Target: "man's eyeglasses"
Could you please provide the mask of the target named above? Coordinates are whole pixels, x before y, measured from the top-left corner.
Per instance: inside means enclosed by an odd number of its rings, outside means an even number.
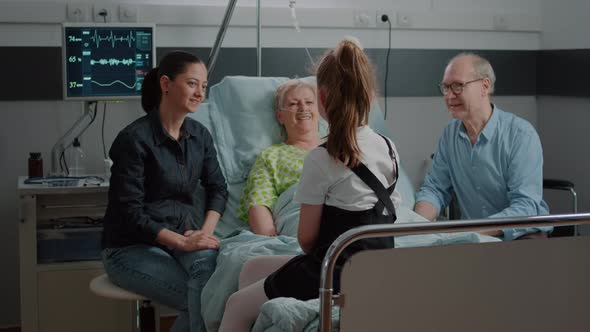
[[[468,84],[479,81],[484,80],[484,78],[480,78],[478,79],[477,79],[462,83],[456,82],[452,83],[448,85],[443,83],[438,84],[439,90],[443,96],[447,94],[451,91],[455,94],[457,95],[462,93],[464,89],[464,87]]]

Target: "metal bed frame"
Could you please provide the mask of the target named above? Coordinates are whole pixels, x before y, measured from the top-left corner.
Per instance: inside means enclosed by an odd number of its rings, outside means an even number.
[[[238,0],[229,0],[226,10],[213,46],[210,52],[208,62],[207,60],[208,77],[211,78],[213,73],[220,49],[233,14],[237,1]],[[257,38],[256,39],[257,61],[256,65],[257,71],[257,76],[261,77],[261,62],[262,58],[261,49],[261,1],[257,0],[256,11],[257,16],[256,25]]]
[[[590,237],[584,236],[415,248],[403,248],[360,252],[346,263],[342,272],[340,294],[333,295],[333,274],[336,260],[345,248],[357,240],[374,237],[495,230],[499,229],[590,224],[590,213],[511,218],[364,226],[344,232],[330,247],[322,264],[320,293],[320,331],[332,331],[332,306],[340,306],[340,331],[380,331],[393,329],[419,331],[499,331],[553,331],[557,330],[586,331],[590,328],[588,305],[590,301]]]

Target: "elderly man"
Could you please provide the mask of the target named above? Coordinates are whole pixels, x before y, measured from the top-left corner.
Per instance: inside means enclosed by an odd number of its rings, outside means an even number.
[[[463,219],[514,217],[548,214],[548,207],[542,198],[542,175],[543,157],[541,144],[538,135],[530,123],[510,113],[505,112],[490,102],[490,95],[494,92],[495,75],[489,62],[480,56],[468,53],[462,53],[453,58],[446,67],[440,89],[453,120],[448,124],[439,140],[432,167],[417,196],[415,211],[429,220],[434,220],[442,209],[449,204],[452,194],[456,195]],[[485,234],[500,237],[506,240],[512,240],[523,236],[550,231],[552,228],[529,228],[527,229],[505,229],[501,231],[486,232]]]

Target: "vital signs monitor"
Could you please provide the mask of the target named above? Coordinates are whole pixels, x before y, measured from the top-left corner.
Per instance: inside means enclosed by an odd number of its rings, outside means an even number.
[[[64,100],[114,100],[140,97],[143,78],[154,67],[155,57],[155,24],[93,23],[63,23],[63,66]]]

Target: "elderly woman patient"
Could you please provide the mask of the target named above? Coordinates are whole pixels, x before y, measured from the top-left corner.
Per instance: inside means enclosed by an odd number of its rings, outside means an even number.
[[[299,79],[292,79],[279,86],[275,94],[274,103],[276,118],[282,127],[284,142],[270,146],[261,152],[253,165],[245,185],[238,210],[238,217],[247,222],[254,233],[269,236],[276,236],[277,232],[271,212],[280,195],[299,180],[302,171],[303,161],[309,151],[319,145],[320,141],[318,132],[319,116],[317,106],[316,89],[314,85]]]

